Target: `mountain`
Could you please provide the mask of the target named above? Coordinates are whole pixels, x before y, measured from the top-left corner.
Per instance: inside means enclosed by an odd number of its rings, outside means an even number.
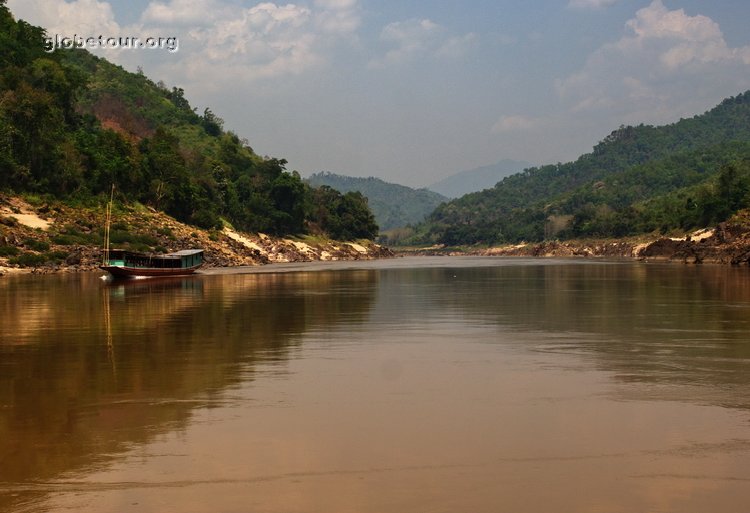
[[[725,100],[708,112],[664,126],[622,126],[606,137],[588,153],[569,163],[535,167],[505,178],[493,188],[467,195],[439,206],[416,231],[415,242],[449,244],[502,243],[574,237],[616,237],[654,231],[684,230],[722,221],[750,201],[750,91]]]
[[[45,30],[14,19],[4,0],[0,0],[0,133],[0,191],[50,196],[70,202],[95,203],[108,196],[113,184],[118,201],[141,204],[166,213],[180,221],[208,229],[220,228],[225,220],[241,230],[281,235],[320,233],[339,239],[369,238],[379,231],[362,195],[345,195],[329,190],[316,190],[304,183],[298,173],[286,171],[286,159],[258,156],[245,140],[223,128],[223,121],[207,107],[201,115],[190,106],[183,89],[154,82],[141,73],[131,73],[80,48],[45,52]]]
[[[504,178],[511,175],[522,171],[533,165],[527,162],[504,159],[497,163],[491,165],[479,167],[474,169],[460,172],[443,179],[430,185],[426,188],[449,198],[456,198],[464,195],[470,193],[493,187],[497,183]]]
[[[382,231],[414,224],[420,222],[440,204],[449,199],[437,193],[426,189],[415,189],[405,186],[386,182],[373,177],[365,178],[350,177],[326,172],[319,172],[306,179],[308,183],[316,187],[327,186],[344,193],[358,191],[367,198],[368,204],[374,215],[376,221]]]

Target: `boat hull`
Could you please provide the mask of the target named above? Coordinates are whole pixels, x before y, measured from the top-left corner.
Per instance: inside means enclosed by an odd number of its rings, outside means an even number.
[[[114,277],[119,278],[152,277],[159,277],[182,276],[190,275],[196,272],[202,265],[184,268],[149,268],[118,266],[111,266],[103,265],[99,267]]]

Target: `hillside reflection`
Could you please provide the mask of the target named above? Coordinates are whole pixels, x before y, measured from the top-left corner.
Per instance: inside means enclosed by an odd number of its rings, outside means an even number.
[[[38,501],[33,484],[98,468],[135,444],[144,443],[163,433],[184,428],[195,408],[211,408],[227,400],[225,391],[253,379],[262,366],[283,372],[284,363],[299,345],[299,335],[310,329],[323,329],[345,317],[354,321],[366,317],[376,290],[377,276],[373,271],[206,277],[104,284],[95,276],[14,277],[0,282],[0,500],[0,511],[10,510],[26,501]],[[356,282],[356,291],[347,285]]]
[[[621,381],[699,387],[693,400],[734,407],[750,408],[750,271],[744,268],[638,264],[574,264],[503,266],[491,268],[457,268],[417,271],[413,279],[427,287],[439,281],[448,285],[441,293],[431,295],[435,304],[429,309],[469,321],[499,326],[517,333],[518,343],[534,350],[575,354],[614,374]],[[381,286],[389,281],[383,276]]]

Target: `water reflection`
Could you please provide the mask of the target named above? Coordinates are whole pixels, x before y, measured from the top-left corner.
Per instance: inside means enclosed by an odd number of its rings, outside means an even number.
[[[134,444],[141,444],[166,431],[184,428],[195,408],[218,406],[221,391],[254,379],[257,365],[283,366],[306,330],[333,324],[343,317],[354,319],[366,316],[378,279],[373,271],[342,273],[207,277],[103,283],[95,275],[23,277],[0,281],[0,482],[15,483],[16,497],[0,493],[0,511],[25,501],[36,500],[33,488],[17,484],[44,481],[74,472],[100,467]],[[356,292],[347,286],[353,278],[357,284]]]
[[[316,457],[334,469],[355,467],[349,472],[320,471],[334,483],[337,476],[353,480],[388,473],[395,460],[401,470],[432,472],[474,494],[476,479],[488,481],[499,460],[509,472],[519,462],[530,467],[551,445],[575,461],[611,456],[621,458],[633,448],[622,440],[608,440],[619,418],[598,415],[608,405],[589,398],[573,413],[562,406],[565,381],[570,394],[600,393],[602,371],[619,383],[616,400],[670,399],[676,404],[703,404],[740,409],[750,408],[750,277],[746,269],[514,260],[444,259],[362,265],[367,268],[310,272],[201,276],[175,279],[104,283],[95,276],[8,277],[0,281],[0,512],[35,507],[69,483],[109,467],[137,447],[151,444],[168,434],[197,432],[207,412],[220,410],[228,425],[248,401],[268,401],[268,419],[240,418],[239,426],[260,424],[256,438],[225,426],[223,482],[266,482],[261,478],[238,479],[250,464],[233,455],[237,445],[251,446],[259,469],[278,468],[278,495],[286,494],[286,478],[307,465],[309,475],[317,475]],[[657,427],[639,434],[649,447],[639,458],[650,459],[663,449]],[[673,419],[696,419],[708,427],[716,412],[685,413],[674,407]],[[297,387],[304,391],[295,407],[283,412],[282,394]],[[477,360],[455,348],[482,344],[485,352]],[[568,470],[566,457],[544,461],[563,475]],[[737,435],[733,445],[714,445],[745,453],[750,446]],[[638,410],[646,418],[660,418],[669,407]],[[486,451],[501,447],[506,453],[492,461]],[[578,366],[575,379],[560,373],[572,365]],[[589,438],[571,441],[572,434],[590,431]],[[544,430],[556,422],[562,425],[557,433]],[[247,389],[270,390],[251,397]],[[276,444],[273,451],[261,446],[270,440]],[[458,481],[454,471],[472,478]],[[205,430],[202,441],[215,435]]]
[[[626,264],[559,265],[429,270],[419,280],[426,284],[441,282],[449,284],[449,290],[431,296],[442,311],[477,322],[504,326],[518,332],[541,331],[552,337],[518,337],[535,350],[573,354],[595,359],[597,364],[626,381],[676,385],[704,385],[709,386],[693,399],[750,408],[750,346],[750,272],[745,268]],[[727,386],[734,387],[731,395],[727,393]]]

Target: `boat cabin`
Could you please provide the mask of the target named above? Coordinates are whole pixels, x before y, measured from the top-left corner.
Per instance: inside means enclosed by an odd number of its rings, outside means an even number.
[[[189,249],[162,255],[153,255],[123,250],[109,250],[108,266],[113,266],[130,268],[159,269],[186,269],[199,267],[203,261],[203,250],[199,249]]]

